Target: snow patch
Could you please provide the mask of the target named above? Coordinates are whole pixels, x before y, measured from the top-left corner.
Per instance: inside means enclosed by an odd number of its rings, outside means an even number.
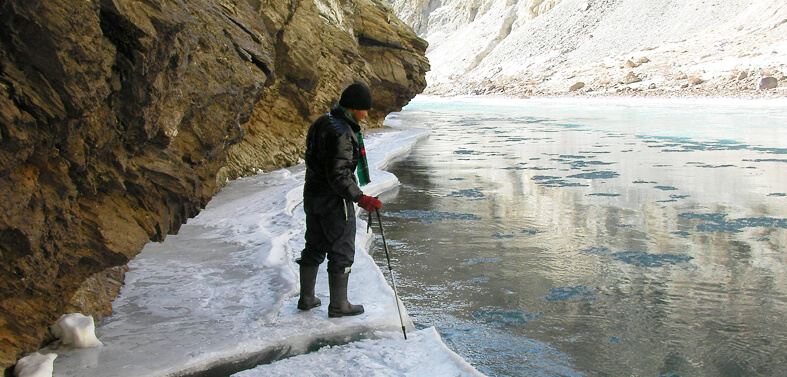
[[[42,354],[38,352],[35,352],[19,360],[14,367],[14,377],[50,377],[53,375],[54,361],[57,357],[57,354],[50,353],[48,354]]]
[[[93,316],[86,316],[79,313],[64,314],[59,318],[51,329],[54,336],[59,339],[62,345],[70,345],[79,348],[87,348],[98,347],[102,345],[95,335],[95,326]]]

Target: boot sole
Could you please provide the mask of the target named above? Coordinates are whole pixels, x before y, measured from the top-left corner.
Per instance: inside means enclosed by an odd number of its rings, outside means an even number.
[[[296,307],[300,310],[308,310],[321,306],[321,304],[315,304],[317,305],[308,306],[304,306],[298,305],[298,307]]]
[[[337,318],[347,316],[356,316],[364,313],[363,309],[359,312],[355,313],[334,312],[329,311],[329,318]]]
[[[304,303],[299,300],[297,307],[300,310],[308,310],[321,306],[321,301],[318,299],[316,297],[314,301],[308,300],[312,302],[310,303]]]

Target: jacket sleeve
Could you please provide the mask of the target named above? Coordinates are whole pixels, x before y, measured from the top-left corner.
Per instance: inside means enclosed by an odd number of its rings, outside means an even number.
[[[363,193],[358,185],[354,174],[356,168],[353,164],[354,159],[353,135],[348,132],[338,134],[332,133],[325,140],[325,155],[326,161],[324,161],[325,175],[333,191],[347,200],[356,202],[362,197]]]

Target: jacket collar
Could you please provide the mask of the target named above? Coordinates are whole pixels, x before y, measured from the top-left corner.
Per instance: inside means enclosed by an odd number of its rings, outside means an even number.
[[[340,105],[334,105],[331,109],[330,114],[335,117],[345,120],[350,126],[353,132],[357,133],[357,132],[361,131],[361,128],[357,121],[350,115],[346,108],[345,108]]]

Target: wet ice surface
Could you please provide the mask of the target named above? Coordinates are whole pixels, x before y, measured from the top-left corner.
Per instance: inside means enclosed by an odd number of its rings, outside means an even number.
[[[784,101],[751,102],[620,100],[497,100],[420,97],[392,120],[430,126],[430,136],[417,144],[411,155],[389,167],[402,183],[398,191],[384,196],[386,231],[395,261],[398,287],[417,326],[436,326],[446,343],[487,375],[570,376],[603,375],[682,376],[780,375],[787,366],[787,285],[787,105]]]
[[[436,330],[428,328],[415,330],[405,310],[404,321],[411,333],[405,347],[393,292],[368,252],[372,234],[366,232],[366,222],[358,221],[356,261],[351,275],[348,296],[352,302],[365,305],[365,313],[359,316],[329,319],[327,313],[328,301],[327,273],[323,267],[317,275],[316,293],[324,305],[306,312],[296,309],[298,289],[297,266],[294,261],[302,249],[305,219],[301,205],[304,168],[300,166],[231,181],[201,213],[182,227],[178,235],[169,235],[163,243],[149,243],[131,263],[120,295],[113,303],[114,313],[101,321],[95,329],[104,346],[90,349],[58,349],[53,376],[227,376],[243,370],[242,377],[308,374],[342,376],[349,367],[358,375],[406,374],[416,376],[473,376],[479,373],[442,344]],[[396,177],[377,168],[385,166],[391,158],[408,150],[416,139],[423,136],[423,130],[396,129],[368,136],[367,143],[372,183],[363,188],[368,195],[376,195],[397,185]],[[336,370],[324,371],[324,358],[330,358]],[[333,346],[310,356],[301,356],[326,346]]]

